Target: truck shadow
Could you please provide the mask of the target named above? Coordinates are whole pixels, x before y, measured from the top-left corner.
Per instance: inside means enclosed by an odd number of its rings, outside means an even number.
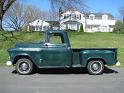
[[[115,74],[119,73],[119,72],[110,68],[106,67],[105,66],[104,73],[108,74],[115,73]]]
[[[59,69],[61,68],[57,68],[55,69],[37,69],[35,73],[42,74],[88,74],[88,72],[86,68],[74,68],[66,69],[68,68],[63,68]],[[105,67],[104,72],[106,74],[118,73],[118,71],[116,71],[107,67]]]
[[[46,69],[42,69],[44,68],[40,69],[35,69],[33,73],[33,74],[37,74],[35,73],[40,74],[88,74],[88,70],[87,72],[86,68],[54,68],[50,69],[52,68]],[[105,74],[109,74],[116,73],[117,75],[118,71],[117,71],[107,67],[105,67],[104,72]],[[15,69],[14,71],[11,72],[14,74],[16,74],[17,73]]]

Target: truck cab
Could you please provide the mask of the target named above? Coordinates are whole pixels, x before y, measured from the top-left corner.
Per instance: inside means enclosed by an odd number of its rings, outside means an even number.
[[[115,48],[75,48],[76,49],[72,48],[71,47],[67,33],[68,32],[57,30],[59,31],[48,31],[44,32],[44,41],[39,43],[25,43],[17,44],[16,43],[15,48],[12,48],[8,49],[9,55],[10,55],[10,59],[8,62],[15,66],[18,73],[23,75],[30,74],[31,74],[34,68],[34,67],[41,68],[73,68],[86,67],[89,73],[95,75],[102,74],[104,70],[104,66],[107,65],[112,65],[116,64],[117,60],[117,49]]]
[[[72,63],[71,65],[72,59],[72,48],[71,50],[69,39],[67,37],[67,33],[63,31],[49,31],[45,32],[45,39],[46,37],[45,41],[43,51],[41,51],[41,56],[42,60],[43,60],[41,64],[40,63],[41,68],[47,67],[49,68],[58,67],[56,68],[61,67],[71,67]]]

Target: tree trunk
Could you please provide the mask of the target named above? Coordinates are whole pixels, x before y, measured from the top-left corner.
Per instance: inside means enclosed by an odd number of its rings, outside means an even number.
[[[0,17],[0,31],[3,31],[4,30],[2,25],[2,21],[3,17]]]
[[[3,31],[2,23],[3,19],[3,13],[2,6],[0,6],[0,31]]]

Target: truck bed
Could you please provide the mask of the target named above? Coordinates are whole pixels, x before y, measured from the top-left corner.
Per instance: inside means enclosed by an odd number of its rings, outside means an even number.
[[[82,57],[84,51],[89,51],[90,49],[90,52],[93,52],[95,55],[94,50],[98,52],[98,51],[101,52],[102,49],[103,51],[106,50],[114,51],[112,52],[116,54],[115,57],[117,60],[117,48],[72,48],[73,56],[73,63],[72,67],[78,67],[83,66],[80,64],[82,64],[81,60],[83,60]],[[92,51],[92,50],[93,50],[94,51]],[[100,50],[100,51],[99,51],[99,50]]]

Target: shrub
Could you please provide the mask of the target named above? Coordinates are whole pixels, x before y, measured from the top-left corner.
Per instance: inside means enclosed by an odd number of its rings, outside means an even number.
[[[81,24],[79,32],[84,32],[83,24]]]
[[[118,33],[124,33],[124,23],[120,21],[117,21],[113,30],[113,32]]]

